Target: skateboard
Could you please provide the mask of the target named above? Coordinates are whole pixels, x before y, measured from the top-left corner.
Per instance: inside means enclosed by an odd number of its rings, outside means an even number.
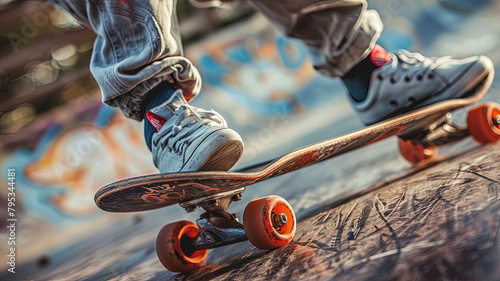
[[[418,109],[345,135],[300,148],[275,159],[232,172],[208,171],[155,174],[126,179],[109,184],[100,189],[95,196],[96,205],[103,210],[111,212],[131,212],[151,210],[177,204],[190,213],[199,207],[205,211],[196,222],[182,221],[171,223],[163,227],[159,233],[156,242],[157,254],[162,264],[171,271],[180,272],[194,269],[200,266],[205,260],[209,249],[248,240],[255,246],[261,249],[272,249],[288,244],[293,238],[296,228],[296,217],[290,204],[284,199],[275,195],[253,200],[246,206],[243,216],[243,223],[239,223],[238,215],[227,212],[231,203],[240,200],[245,188],[259,182],[285,174],[393,136],[399,137],[399,148],[403,157],[414,164],[436,156],[439,146],[460,140],[470,135],[480,143],[486,143],[500,140],[500,105],[490,102],[474,107],[468,111],[467,126],[461,126],[453,123],[451,116],[455,110],[471,105],[481,99],[491,84],[494,75],[489,75],[468,95],[459,99],[449,100]]]

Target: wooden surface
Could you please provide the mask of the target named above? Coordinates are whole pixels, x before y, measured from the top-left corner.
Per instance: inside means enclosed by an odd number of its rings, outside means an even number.
[[[165,223],[157,215],[150,217],[135,217],[134,221],[128,220],[90,238],[27,264],[16,278],[39,280],[271,280],[305,279],[314,280],[499,280],[500,273],[500,143],[480,147],[470,142],[465,147],[454,151],[448,159],[426,168],[415,167],[394,178],[374,181],[371,190],[341,202],[333,202],[326,208],[310,211],[311,215],[304,216],[299,220],[297,234],[291,244],[275,250],[265,251],[256,249],[247,242],[211,250],[204,266],[197,270],[183,274],[175,274],[167,271],[159,264],[154,247],[154,238],[159,228]],[[169,208],[170,215],[180,212],[180,208]],[[361,165],[360,169],[373,166],[372,162],[366,166]],[[334,186],[333,180],[326,185]],[[326,169],[319,164],[318,169]]]
[[[499,180],[500,154],[488,152],[494,147],[486,147],[466,157],[461,157],[450,163],[443,163],[415,175],[393,183],[303,220],[299,224],[296,238],[291,245],[269,252],[257,251],[238,257],[239,261],[228,260],[185,275],[189,279],[196,279],[222,277],[226,280],[285,279],[307,279],[370,280],[500,280],[500,185]]]

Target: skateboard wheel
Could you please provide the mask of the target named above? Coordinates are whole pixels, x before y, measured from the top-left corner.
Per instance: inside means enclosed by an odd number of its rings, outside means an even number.
[[[421,145],[417,145],[412,142],[412,140],[404,140],[399,137],[399,147],[401,155],[408,161],[413,164],[416,164],[424,160],[432,158],[436,156],[440,147],[431,147],[425,148]]]
[[[197,225],[189,221],[181,221],[165,225],[160,231],[157,237],[156,246],[157,254],[160,261],[168,270],[175,272],[181,272],[191,270],[200,267],[207,257],[208,250],[189,251],[189,244],[199,233],[199,229]]]
[[[485,143],[492,142],[500,140],[500,105],[493,102],[487,102],[471,109],[468,114],[467,121],[468,129],[473,138],[480,143]]]
[[[248,239],[255,247],[262,249],[270,249],[279,247],[288,244],[292,239],[296,230],[296,222],[295,215],[292,208],[288,202],[281,197],[273,195],[251,201],[245,209],[243,219],[243,226]]]

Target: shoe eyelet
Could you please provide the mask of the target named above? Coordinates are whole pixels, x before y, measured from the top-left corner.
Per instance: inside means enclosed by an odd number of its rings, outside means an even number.
[[[377,76],[377,77],[379,80],[383,80],[384,79],[383,75],[379,73]]]
[[[390,81],[393,85],[394,84],[398,81],[396,81],[395,78],[391,78]]]
[[[390,105],[393,107],[398,107],[399,103],[397,100],[393,99],[389,100]]]
[[[417,80],[421,81],[423,78],[424,77],[420,74],[418,75],[417,76]]]
[[[405,76],[405,80],[404,78],[405,82],[410,82],[411,80],[411,78],[407,76]]]
[[[408,97],[408,102],[412,104],[415,103],[416,99],[413,97]]]
[[[170,147],[168,147],[167,150],[170,154],[172,152],[172,148]]]
[[[433,79],[434,78],[434,74],[433,73],[429,73],[427,77],[430,79]]]

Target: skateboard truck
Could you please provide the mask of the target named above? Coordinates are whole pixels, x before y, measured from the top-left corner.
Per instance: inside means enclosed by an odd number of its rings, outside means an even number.
[[[245,190],[244,186],[241,188],[224,192],[195,199],[179,203],[179,206],[183,208],[188,212],[193,212],[198,206],[206,210],[206,211],[227,210],[231,202],[241,200],[241,195]]]
[[[226,212],[214,211],[208,212],[201,215],[201,218],[196,221],[200,233],[192,240],[190,248],[194,250],[192,251],[210,249],[248,240],[242,224],[238,221],[236,214],[230,214]]]
[[[240,223],[237,215],[228,213],[227,209],[232,202],[241,200],[241,194],[245,191],[245,187],[237,189],[180,203],[178,204],[188,212],[192,212],[198,207],[202,207],[205,211],[196,222],[199,229],[199,233],[187,246],[188,251],[192,252],[219,247],[247,240],[243,224]]]
[[[439,146],[452,143],[471,135],[474,139],[480,143],[485,143],[494,142],[500,140],[500,106],[492,102],[486,102],[469,110],[467,117],[467,126],[461,126],[452,122],[452,114],[449,112],[442,117],[433,122],[424,129],[415,131],[404,135],[400,135],[399,145],[402,156],[410,162],[415,164],[426,159],[432,158],[437,154]]]
[[[236,214],[230,214],[225,211],[208,211],[201,215],[201,217],[196,222],[200,232],[186,247],[191,253],[199,250],[205,250],[228,245],[248,240],[243,225],[239,222]],[[274,223],[274,228],[279,231],[285,226],[288,221],[286,214],[282,213],[272,213],[271,218]]]
[[[168,224],[161,229],[156,241],[156,248],[159,259],[167,269],[177,272],[189,270],[199,267],[206,258],[208,249],[210,249],[248,240],[256,247],[262,249],[270,249],[284,246],[292,240],[296,229],[296,218],[291,206],[284,198],[274,195],[253,200],[246,207],[243,216],[243,224],[238,221],[238,216],[227,212],[229,205],[234,201],[240,200],[245,188],[240,188],[179,203],[180,206],[191,212],[200,207],[206,210],[195,223],[188,221],[181,221]]]
[[[435,147],[451,143],[462,139],[470,135],[467,127],[463,126],[453,123],[451,113],[447,113],[441,118],[437,120],[425,130],[419,131],[415,133],[405,136],[401,136],[401,138],[406,140],[411,139],[415,145],[421,145],[424,147]]]

